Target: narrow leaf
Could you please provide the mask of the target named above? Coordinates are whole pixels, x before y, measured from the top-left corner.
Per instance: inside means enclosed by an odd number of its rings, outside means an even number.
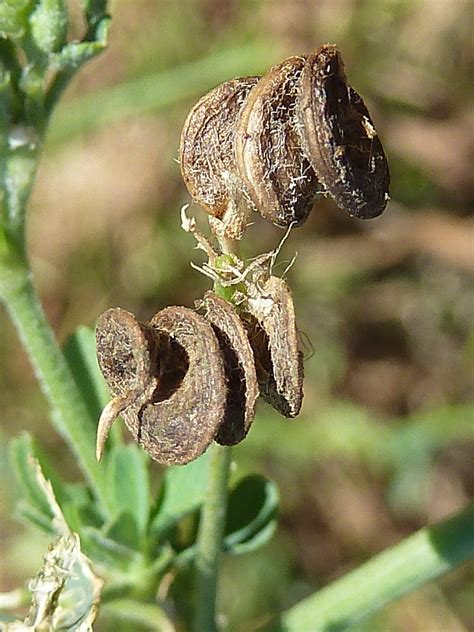
[[[126,571],[132,566],[137,564],[141,558],[141,555],[131,548],[121,544],[104,535],[99,529],[92,527],[85,527],[81,533],[81,542],[84,552],[99,565],[106,569],[118,569],[122,571]]]
[[[32,38],[39,49],[46,53],[50,53],[58,51],[64,44],[66,40],[68,25],[68,17],[67,8],[63,0],[39,0],[39,1],[29,19],[30,23]]]
[[[24,500],[20,500],[17,504],[15,510],[16,515],[21,519],[33,525],[41,531],[50,535],[54,535],[55,531],[52,522],[51,517],[46,515],[42,512]]]
[[[5,38],[9,37],[16,38],[20,38],[24,33],[26,26],[28,12],[29,8],[30,0],[6,0],[0,4],[0,38]]]
[[[382,552],[352,571],[301,601],[281,615],[278,622],[269,626],[269,630],[281,632],[321,632],[345,630],[357,623],[366,623],[368,618],[388,603],[474,558],[474,504],[470,504],[462,511],[442,522],[422,529]]]
[[[56,54],[53,58],[53,67],[62,70],[75,70],[94,57],[98,54],[103,51],[103,46],[94,42],[73,42],[64,47],[60,53]]]
[[[135,517],[129,511],[123,511],[108,525],[106,530],[103,531],[105,536],[132,549],[138,550],[140,546],[140,537],[138,531],[138,526]]]
[[[101,608],[101,612],[108,617],[113,618],[120,622],[128,621],[130,625],[137,625],[146,626],[147,630],[159,632],[174,632],[175,628],[173,624],[163,609],[156,605],[147,603],[139,602],[129,599],[123,599],[119,600],[114,600],[106,604]]]
[[[127,513],[135,522],[138,536],[144,536],[148,524],[150,504],[150,489],[148,471],[148,458],[145,452],[133,443],[126,445],[117,445],[111,450],[107,471],[107,478],[110,495],[118,513]]]
[[[27,432],[13,439],[10,444],[10,456],[15,474],[20,486],[25,505],[31,507],[30,515],[36,514],[39,519],[41,515],[42,521],[51,522],[54,515],[51,505],[49,496],[45,493],[45,489],[38,477],[38,463],[40,463],[48,479],[52,484],[58,498],[64,498],[65,493],[57,474],[46,460],[31,436]],[[25,517],[28,512],[23,511]]]
[[[109,397],[107,386],[99,368],[96,357],[96,352],[94,332],[92,328],[81,326],[68,338],[64,346],[63,350],[66,360],[76,382],[82,394],[92,420],[97,420],[102,410],[108,401]]]
[[[197,509],[201,505],[206,489],[210,453],[206,452],[198,459],[185,466],[170,466],[165,473],[160,498],[155,512],[156,514],[152,523],[151,530],[157,534],[160,534],[178,522],[181,518]]]

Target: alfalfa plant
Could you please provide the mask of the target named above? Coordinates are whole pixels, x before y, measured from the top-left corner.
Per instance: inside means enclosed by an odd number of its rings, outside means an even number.
[[[247,264],[239,258],[238,246],[253,211],[287,229],[303,223],[318,196],[330,194],[341,208],[362,219],[381,214],[388,199],[388,168],[377,133],[360,96],[347,84],[339,51],[327,45],[308,55],[287,59],[263,76],[227,81],[200,100],[186,120],[180,151],[182,173],[192,197],[208,212],[214,241],[204,236],[183,209],[181,221],[209,257],[201,270],[214,281],[195,311],[184,307],[167,307],[144,324],[117,307],[100,316],[96,332],[81,326],[60,350],[38,299],[25,239],[27,206],[51,113],[66,84],[82,65],[105,48],[110,20],[105,0],[84,0],[85,33],[80,41],[67,42],[68,16],[63,0],[5,0],[0,7],[0,296],[12,319],[51,407],[51,422],[69,446],[84,476],[83,483],[67,483],[30,435],[23,434],[11,442],[11,456],[21,491],[18,513],[51,536],[52,544],[39,574],[30,584],[31,610],[24,622],[6,617],[1,629],[18,630],[56,629],[90,630],[99,609],[125,628],[216,630],[216,599],[221,553],[236,554],[252,551],[270,538],[276,526],[278,494],[274,483],[257,474],[240,478],[230,475],[231,446],[246,438],[260,394],[282,415],[297,416],[303,397],[303,366],[297,344],[295,315],[290,287],[271,270],[279,248]],[[276,617],[269,628],[291,631],[343,630],[392,600],[474,556],[474,510],[472,506],[450,520],[417,533]],[[150,496],[149,456],[167,465],[158,495]],[[121,414],[136,442],[125,444],[117,432],[108,433],[117,414]],[[21,605],[27,599],[21,591],[9,606]],[[111,401],[95,359],[97,346],[99,365],[110,389]],[[184,519],[199,528],[181,530]],[[179,575],[189,581],[173,581]]]

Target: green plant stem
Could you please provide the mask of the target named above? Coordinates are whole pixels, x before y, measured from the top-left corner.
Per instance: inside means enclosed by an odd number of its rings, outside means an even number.
[[[74,75],[77,71],[77,69],[66,70],[58,71],[51,84],[45,97],[45,112],[47,117],[51,116],[56,105]]]
[[[64,438],[74,452],[78,462],[93,491],[100,501],[104,510],[110,510],[104,472],[95,459],[94,435],[91,431],[91,419],[86,407],[46,318],[32,281],[28,265],[23,259],[19,258],[14,266],[10,267],[7,280],[4,274],[1,286],[2,296],[25,349],[29,356],[43,391],[50,403],[53,410],[52,420],[57,430]]]
[[[196,590],[195,597],[194,628],[195,632],[213,632],[217,629],[216,624],[216,597],[219,569],[219,560],[222,548],[227,505],[227,493],[229,473],[231,458],[231,448],[215,444],[210,448],[212,452],[209,465],[209,471],[206,495],[201,509],[201,513],[195,562],[195,584]]]
[[[424,528],[387,550],[378,555],[368,562],[304,600],[283,614],[279,625],[271,628],[280,632],[339,632],[365,619],[383,606],[474,557],[474,503],[463,511],[451,518],[438,524]]]
[[[23,144],[14,150],[10,150],[6,147],[2,147],[2,153],[0,167],[0,185],[3,190],[3,198],[0,202],[0,213],[4,230],[9,241],[12,254],[24,256],[25,248],[25,235],[26,207],[33,185],[35,178],[42,146],[42,140],[35,129],[18,126],[9,132],[11,136],[18,134],[17,142]],[[6,271],[0,270],[0,285]],[[8,142],[5,137],[3,142],[6,146]],[[18,137],[24,136],[23,141]],[[4,263],[0,259],[0,265]]]

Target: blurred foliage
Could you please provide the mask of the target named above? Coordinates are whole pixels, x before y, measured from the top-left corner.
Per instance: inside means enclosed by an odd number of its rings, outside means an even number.
[[[304,227],[294,231],[281,252],[281,271],[297,250],[298,258],[289,272],[306,359],[305,402],[301,417],[293,421],[279,419],[263,404],[248,438],[234,453],[238,478],[258,470],[279,484],[282,506],[278,536],[258,553],[225,561],[222,604],[229,617],[229,629],[247,631],[264,622],[270,613],[286,607],[417,528],[462,507],[474,493],[474,322],[474,232],[469,87],[473,6],[470,0],[299,0],[291,3],[278,0],[115,1],[109,50],[77,76],[57,110],[31,204],[29,232],[36,276],[50,320],[63,341],[81,324],[91,324],[106,307],[120,305],[145,319],[169,303],[191,306],[207,287],[207,281],[189,267],[189,260],[201,261],[191,238],[179,229],[179,208],[189,201],[175,160],[183,118],[196,99],[220,81],[241,74],[255,74],[290,54],[303,53],[329,40],[341,48],[350,82],[366,98],[392,166],[392,202],[382,218],[366,223],[345,218],[327,199],[318,206]],[[72,489],[79,476],[59,437],[50,432],[46,409],[29,366],[6,315],[2,312],[0,341],[3,424],[1,439],[1,591],[9,590],[38,570],[43,542],[34,530],[19,527],[13,516],[15,493],[3,445],[23,428],[33,434]],[[474,628],[474,568],[470,566],[386,609],[366,630],[459,631]],[[273,247],[282,232],[257,218],[242,247],[248,258]],[[71,2],[70,37],[81,31],[79,15]],[[105,609],[96,629],[113,629],[113,615]],[[150,484],[155,494],[164,473],[156,467]],[[89,405],[93,410],[104,394],[90,391]],[[125,452],[116,458],[117,469],[134,456]],[[203,212],[193,209],[204,228]],[[170,485],[165,474],[163,491]]]

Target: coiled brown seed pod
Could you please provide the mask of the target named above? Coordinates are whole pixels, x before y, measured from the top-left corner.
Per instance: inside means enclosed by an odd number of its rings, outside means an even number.
[[[118,414],[122,415],[127,426],[135,439],[153,459],[163,464],[184,464],[200,456],[214,439],[225,412],[227,390],[222,356],[217,339],[210,324],[200,315],[184,307],[169,307],[156,314],[148,324],[138,323],[132,314],[120,309],[110,309],[99,318],[96,331],[98,361],[113,398],[102,414],[98,430],[98,457],[100,457],[109,428]]]
[[[303,370],[302,355],[298,348],[297,331],[293,301],[291,292],[285,281],[279,277],[272,276],[256,287],[257,292],[248,298],[246,305],[248,311],[246,321],[250,342],[254,351],[258,380],[261,396],[279,412],[287,417],[295,417],[300,412],[303,396]]]
[[[225,413],[216,436],[216,441],[223,445],[235,445],[244,439],[247,434],[255,415],[255,406],[259,392],[252,348],[247,337],[247,333],[235,308],[229,303],[212,292],[208,291],[198,305],[204,309],[206,318],[212,325],[219,342],[224,359],[224,363],[227,381],[227,396]]]
[[[304,152],[310,161],[319,181],[335,200],[336,204],[350,214],[362,219],[373,218],[381,214],[385,208],[389,197],[389,173],[387,161],[380,141],[368,111],[362,99],[347,82],[341,55],[335,46],[325,45],[308,56],[300,79],[298,104],[296,110],[298,122],[297,126]]]
[[[383,212],[389,198],[389,169],[383,149],[367,109],[362,99],[346,81],[341,55],[335,46],[326,45],[307,56],[291,57],[273,68],[259,80],[255,77],[230,81],[210,92],[191,111],[184,128],[181,143],[181,161],[183,176],[193,198],[208,211],[213,232],[219,236],[238,238],[242,236],[249,217],[249,203],[265,218],[279,226],[300,225],[306,220],[318,193],[328,192],[340,208],[361,219],[376,217]]]
[[[242,109],[236,130],[235,145],[236,161],[237,167],[252,201],[262,216],[280,227],[287,227],[291,224],[300,225],[305,221],[312,208],[319,187],[315,174],[308,160],[302,152],[300,139],[297,132],[295,115],[299,81],[305,64],[305,57],[291,57],[270,69],[251,90]]]
[[[235,126],[241,109],[250,90],[258,82],[258,77],[245,77],[231,80],[220,85],[201,98],[188,115],[182,131],[179,154],[182,176],[192,197],[214,219],[211,225],[216,232],[231,238],[240,238],[248,221],[249,210],[248,203],[243,192],[243,186],[235,164],[234,149]]]

